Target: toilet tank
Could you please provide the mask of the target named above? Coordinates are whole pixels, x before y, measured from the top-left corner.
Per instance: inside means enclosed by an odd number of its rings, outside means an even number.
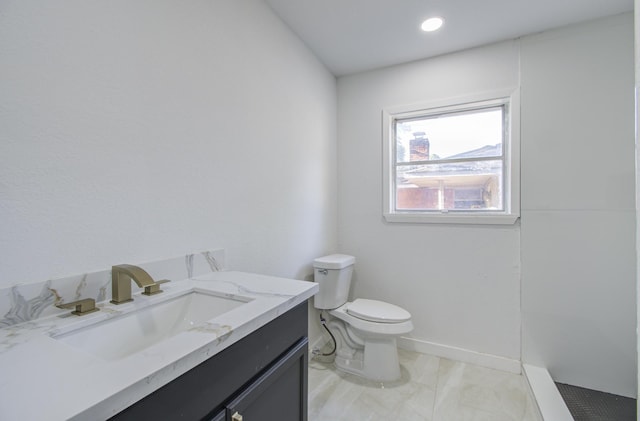
[[[334,254],[315,259],[313,264],[314,268],[314,281],[319,284],[319,291],[314,297],[314,307],[318,309],[334,309],[342,305],[347,302],[348,298],[355,257],[342,254]]]

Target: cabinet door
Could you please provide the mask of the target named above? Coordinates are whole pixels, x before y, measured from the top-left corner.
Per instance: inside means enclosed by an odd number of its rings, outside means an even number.
[[[226,412],[223,410],[214,416],[208,421],[225,421],[226,419]]]
[[[307,421],[307,358],[308,338],[303,338],[272,365],[243,391],[240,395],[227,405],[227,421]]]

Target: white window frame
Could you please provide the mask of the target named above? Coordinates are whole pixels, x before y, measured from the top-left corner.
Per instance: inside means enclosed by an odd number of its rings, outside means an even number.
[[[383,142],[383,214],[386,222],[413,223],[460,224],[514,224],[520,216],[520,107],[519,90],[510,89],[489,92],[438,101],[404,106],[384,108],[382,112]],[[486,106],[501,104],[507,104],[506,116],[508,135],[503,144],[505,161],[503,177],[504,181],[504,210],[496,211],[457,211],[453,212],[443,211],[395,211],[395,196],[396,140],[394,131],[395,121],[419,116],[476,109],[486,104]]]

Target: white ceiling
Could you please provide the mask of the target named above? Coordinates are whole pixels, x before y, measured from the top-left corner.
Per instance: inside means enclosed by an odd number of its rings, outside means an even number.
[[[265,0],[272,8],[291,28],[335,75],[340,76],[421,59],[520,36],[570,24],[633,10],[633,0]],[[418,28],[423,20],[434,15],[444,16],[445,24],[441,30],[435,33],[424,33]]]

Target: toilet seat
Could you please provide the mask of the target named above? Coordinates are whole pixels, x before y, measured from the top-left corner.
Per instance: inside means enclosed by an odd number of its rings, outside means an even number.
[[[346,311],[351,315],[360,319],[367,321],[383,323],[399,323],[407,321],[411,319],[410,313],[401,307],[388,303],[380,301],[367,299],[356,299],[346,307]]]
[[[394,336],[407,334],[413,330],[413,325],[411,319],[400,322],[388,323],[365,320],[349,313],[348,309],[352,303],[349,302],[333,310],[329,310],[329,314],[345,322],[352,327],[366,333],[368,335],[380,335],[385,336],[389,335]]]

